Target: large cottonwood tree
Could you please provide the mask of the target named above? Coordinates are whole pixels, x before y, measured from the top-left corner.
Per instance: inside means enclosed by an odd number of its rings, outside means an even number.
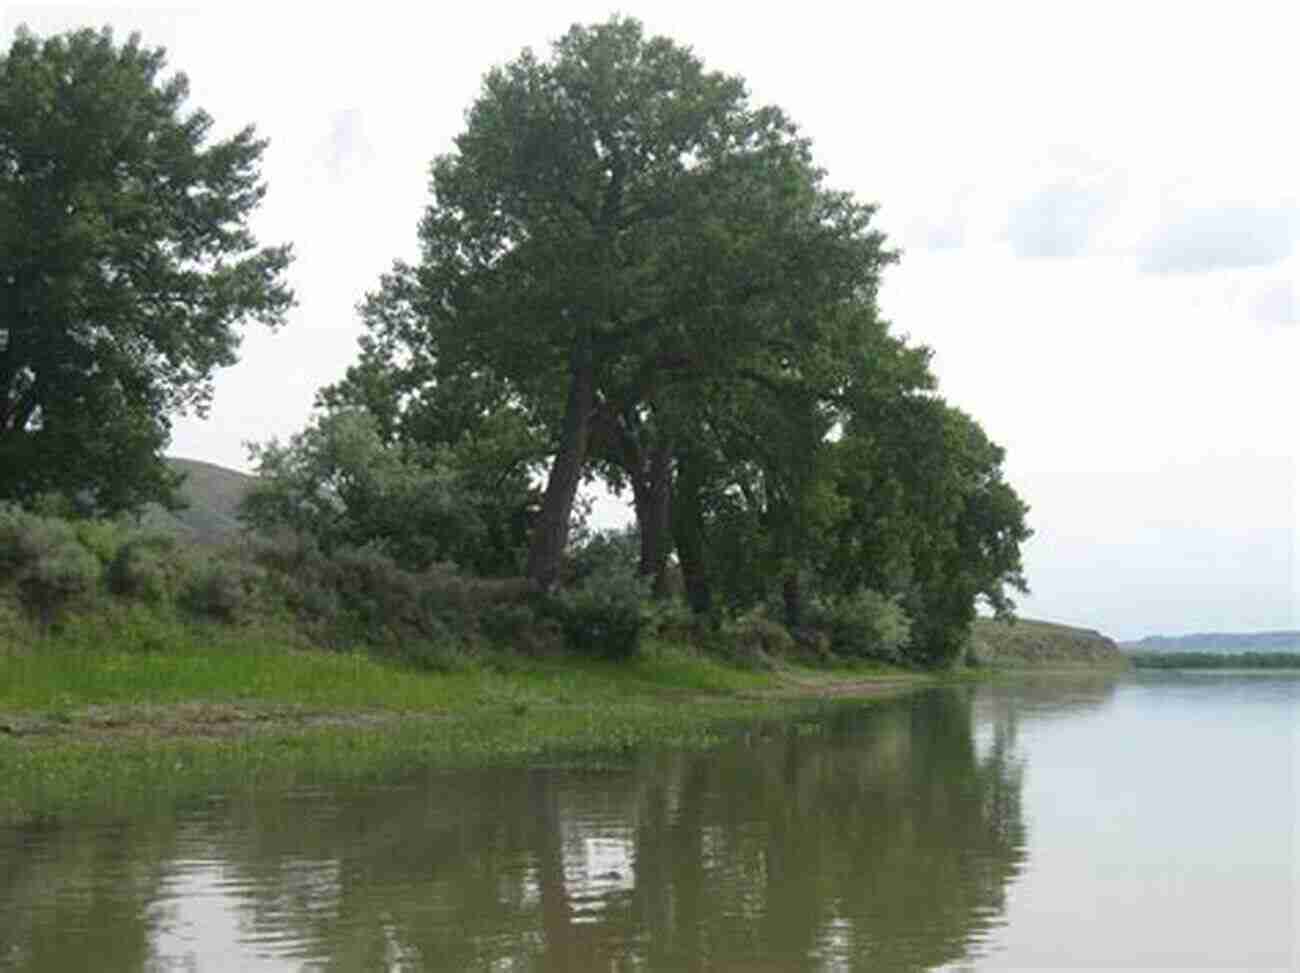
[[[407,295],[435,340],[440,370],[490,372],[551,429],[553,458],[526,570],[543,587],[555,582],[579,480],[590,468],[598,432],[621,427],[621,443],[604,437],[600,459],[614,463],[627,456],[627,476],[668,477],[677,437],[690,435],[693,420],[671,407],[682,386],[732,379],[761,360],[778,359],[790,367],[815,334],[820,307],[874,293],[877,270],[891,258],[870,226],[871,208],[823,188],[806,141],[779,109],[751,106],[741,80],[706,70],[691,51],[663,38],[647,38],[635,20],[619,19],[568,31],[545,62],[529,52],[488,74],[453,150],[433,163],[433,199],[420,226],[422,256],[417,267],[396,266],[385,285]],[[666,557],[669,520],[659,496],[638,505],[657,526],[655,559]]]
[[[106,27],[41,39],[21,28],[8,52],[0,56],[0,500],[27,501],[42,493],[62,493],[104,512],[136,508],[148,500],[169,500],[176,483],[163,462],[172,416],[190,410],[203,413],[211,396],[213,371],[236,360],[239,324],[251,320],[278,325],[293,299],[282,277],[290,259],[289,247],[259,247],[248,221],[265,194],[258,167],[266,144],[248,127],[222,140],[210,140],[213,119],[201,110],[185,108],[188,86],[184,74],[164,75],[165,51],[143,47],[137,34],[119,46]]]

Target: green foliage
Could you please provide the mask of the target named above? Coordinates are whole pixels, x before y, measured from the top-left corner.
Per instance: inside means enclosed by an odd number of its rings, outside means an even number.
[[[718,639],[726,656],[733,661],[753,668],[770,668],[774,660],[791,657],[797,651],[797,642],[785,626],[769,618],[760,604],[722,625]]]
[[[690,50],[618,17],[567,32],[544,59],[527,52],[488,73],[452,151],[433,161],[433,195],[419,227],[419,263],[395,265],[363,303],[359,361],[318,395],[319,412],[300,434],[251,447],[259,475],[242,501],[241,520],[270,536],[248,557],[210,557],[95,522],[25,521],[0,538],[0,567],[44,617],[93,587],[101,566],[113,595],[179,614],[241,623],[264,612],[295,620],[320,644],[366,646],[437,669],[493,646],[544,656],[562,639],[579,654],[625,659],[637,654],[643,633],[686,635],[729,618],[719,637],[750,662],[804,651],[945,666],[962,654],[980,603],[1007,617],[1025,583],[1020,557],[1027,509],[1003,477],[1003,453],[973,420],[937,397],[928,352],[892,335],[876,303],[882,271],[897,258],[872,224],[875,209],[827,186],[806,138],[778,108],[751,104],[742,79],[707,70]],[[212,120],[183,110],[185,78],[163,78],[163,54],[86,30],[41,42],[22,31],[0,63],[0,260],[5,316],[0,328],[0,495],[66,518],[173,498],[178,477],[158,460],[174,412],[205,407],[214,368],[232,361],[242,321],[279,322],[292,299],[281,282],[288,249],[259,247],[247,227],[263,189],[256,171],[265,146],[249,129],[205,147]],[[596,478],[633,494],[637,529],[573,537],[579,483]],[[667,596],[680,576],[696,624]],[[780,602],[786,626],[763,610]]]
[[[950,665],[962,656],[981,601],[1005,618],[1015,607],[1007,590],[1026,590],[1019,547],[1031,533],[1025,522],[1027,508],[1002,477],[1003,450],[989,440],[975,420],[938,398],[875,382],[853,390],[849,423],[843,436],[828,448],[834,453],[833,482],[845,513],[824,535],[827,541],[817,557],[817,569],[828,591],[850,593],[865,589],[898,596],[913,624],[906,654],[910,661],[931,666]]]
[[[852,594],[831,599],[823,610],[820,622],[827,632],[831,651],[837,656],[892,662],[901,661],[903,652],[910,640],[912,625],[898,594],[891,597],[869,589],[862,589]]]
[[[643,612],[643,604],[648,595],[645,583],[636,578],[633,572],[603,571],[589,576],[576,586],[559,590],[550,597],[550,610],[558,623],[570,648],[585,656],[615,660],[625,660],[636,656],[640,649],[641,638],[647,619]]]
[[[116,521],[101,519],[78,519],[71,522],[78,541],[97,558],[101,565],[108,568],[116,557],[120,548],[130,536],[130,530],[122,524]]]
[[[531,489],[517,480],[502,483],[490,495],[473,456],[443,444],[386,442],[374,414],[355,407],[324,412],[286,444],[274,441],[251,448],[259,476],[242,502],[241,515],[247,524],[262,529],[286,528],[312,538],[326,554],[349,547],[375,547],[410,569],[418,569],[435,562],[452,561],[488,575],[517,569],[522,535],[503,526],[531,500]]]
[[[495,649],[505,653],[518,653],[532,658],[559,655],[565,646],[565,634],[557,619],[523,601],[504,601],[487,606],[479,612],[478,620],[481,633]]]
[[[164,51],[142,47],[136,34],[119,46],[109,31],[81,30],[43,40],[20,28],[8,52],[0,55],[0,289],[5,310],[0,329],[0,498],[29,504],[42,494],[62,494],[81,509],[112,512],[172,499],[177,482],[161,459],[174,413],[207,408],[214,369],[235,362],[239,325],[249,319],[277,325],[293,299],[280,278],[290,259],[288,247],[260,248],[247,225],[264,192],[257,169],[265,145],[249,127],[224,140],[208,143],[213,120],[201,110],[184,110],[189,84],[183,75],[164,76]]]
[[[634,577],[637,572],[640,546],[639,532],[634,524],[623,528],[593,531],[580,537],[572,547],[568,556],[569,568],[574,580],[580,582],[595,575],[616,575],[626,578]]]
[[[24,605],[47,625],[55,620],[60,611],[72,600],[93,591],[101,571],[100,562],[79,541],[75,530],[65,521],[27,513],[12,507],[0,507],[0,582],[9,580],[19,592]]]
[[[256,592],[259,580],[258,575],[249,565],[216,557],[210,557],[194,563],[185,579],[179,595],[179,603],[191,613],[223,622],[234,623],[246,620],[250,611],[250,604]]]
[[[118,595],[154,603],[169,601],[178,594],[185,571],[177,556],[177,541],[168,535],[146,534],[129,539],[118,547],[108,566],[106,580],[110,591]]]
[[[530,52],[488,73],[453,150],[433,163],[433,199],[420,225],[421,257],[417,267],[398,263],[367,302],[363,366],[388,365],[419,393],[458,381],[485,382],[529,424],[541,430],[553,459],[529,554],[529,575],[545,586],[556,581],[578,480],[593,468],[640,491],[647,474],[671,468],[672,441],[686,442],[706,419],[704,405],[727,394],[750,395],[754,378],[778,380],[800,373],[815,338],[817,310],[856,300],[871,305],[880,269],[894,258],[870,223],[874,209],[824,187],[805,138],[779,108],[750,105],[743,80],[707,70],[688,48],[646,33],[636,20],[615,17],[605,23],[571,28],[544,61]],[[668,549],[663,520],[643,523],[643,542],[660,559]],[[372,376],[359,371],[353,386],[364,392]]]
[[[284,603],[298,625],[315,644],[348,649],[361,644],[378,654],[424,668],[450,671],[472,656],[484,636],[483,620],[499,601],[509,606],[512,592],[489,581],[463,577],[450,565],[432,565],[418,572],[405,569],[377,547],[343,548],[327,555],[308,537],[282,533],[253,546],[253,558],[265,573],[263,600]]]

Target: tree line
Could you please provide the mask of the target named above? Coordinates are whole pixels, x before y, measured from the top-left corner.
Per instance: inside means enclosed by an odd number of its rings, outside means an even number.
[[[409,571],[449,563],[472,577],[523,577],[540,597],[622,570],[662,605],[680,602],[701,623],[763,610],[797,637],[867,629],[919,663],[945,663],[959,655],[979,603],[1009,614],[1011,591],[1026,590],[1020,558],[1027,509],[1003,476],[1004,455],[974,420],[939,396],[926,349],[895,334],[877,306],[882,274],[899,256],[874,224],[875,208],[831,186],[800,129],[780,108],[752,103],[742,79],[707,69],[690,49],[621,18],[570,29],[543,59],[531,51],[489,71],[450,152],[434,160],[415,262],[396,261],[358,308],[363,329],[357,362],[318,395],[318,410],[302,433],[253,447],[260,480],[244,510],[251,526],[294,529],[328,550],[374,546]],[[176,496],[162,459],[172,415],[207,406],[213,369],[234,361],[238,326],[251,319],[279,325],[294,300],[283,280],[291,250],[257,244],[247,222],[265,190],[256,168],[265,144],[251,129],[207,145],[208,115],[183,111],[185,77],[162,78],[164,55],[101,30],[41,40],[22,31],[0,64],[0,253],[5,264],[0,332],[0,499],[31,505],[55,492],[91,512],[112,514]],[[583,525],[583,482],[630,494],[636,527],[622,537],[594,536]]]

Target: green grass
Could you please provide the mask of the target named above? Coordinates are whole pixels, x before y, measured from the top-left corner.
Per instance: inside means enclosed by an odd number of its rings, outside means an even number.
[[[376,779],[402,767],[455,767],[557,760],[610,760],[639,747],[700,748],[718,743],[720,723],[795,712],[817,704],[807,700],[712,697],[706,705],[664,705],[671,698],[730,683],[773,685],[772,678],[717,672],[713,663],[675,658],[645,659],[622,671],[609,664],[537,665],[504,674],[485,667],[449,674],[416,674],[355,657],[249,654],[215,661],[192,656],[166,657],[87,653],[52,664],[10,659],[4,663],[5,705],[53,709],[69,722],[78,723],[77,704],[110,701],[151,704],[219,695],[213,687],[256,673],[256,681],[238,687],[232,698],[266,703],[291,700],[299,706],[395,707],[408,712],[387,722],[310,729],[273,722],[267,730],[218,739],[171,737],[144,724],[140,735],[113,739],[70,732],[50,734],[47,738],[0,738],[0,821],[76,814],[110,814],[223,790],[298,785],[326,780]],[[33,687],[17,691],[10,676],[38,676]],[[76,665],[86,670],[80,678],[70,675]]]
[[[716,744],[726,723],[793,713],[823,704],[807,697],[846,675],[861,678],[865,670],[760,672],[737,669],[676,646],[652,643],[638,658],[621,663],[567,658],[538,660],[505,655],[474,660],[446,673],[418,671],[361,654],[297,649],[264,631],[205,626],[142,624],[143,641],[130,639],[131,615],[113,617],[113,638],[105,639],[105,622],[66,631],[0,656],[0,723],[18,731],[0,737],[0,821],[132,811],[225,790],[381,777],[403,767],[448,767],[557,760],[614,760],[634,747],[698,748]]]
[[[734,669],[663,645],[628,663],[573,659],[544,661],[502,656],[467,662],[457,672],[425,673],[361,653],[297,650],[273,642],[256,630],[211,629],[180,629],[182,636],[161,649],[95,648],[74,635],[50,640],[25,652],[0,657],[0,711],[26,712],[100,705],[159,705],[198,701],[278,703],[327,708],[456,711],[491,700],[565,702],[671,693],[736,693],[761,690],[776,685],[771,675]]]
[[[173,802],[218,791],[301,785],[309,782],[378,779],[400,768],[480,766],[534,762],[545,759],[614,761],[632,749],[651,745],[679,748],[711,747],[720,740],[719,722],[774,714],[777,704],[732,700],[710,708],[666,707],[643,701],[498,710],[491,708],[451,719],[399,721],[379,729],[335,728],[307,732],[275,730],[223,740],[149,738],[140,746],[81,739],[32,747],[15,740],[0,739],[0,820],[19,820],[76,814],[107,814]],[[791,712],[800,705],[786,702],[783,708]]]

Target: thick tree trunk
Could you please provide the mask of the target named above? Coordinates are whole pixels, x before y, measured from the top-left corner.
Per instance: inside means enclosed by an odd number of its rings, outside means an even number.
[[[634,482],[634,502],[640,536],[640,558],[638,571],[641,576],[653,578],[653,593],[655,598],[664,598],[668,593],[667,565],[672,543],[671,508],[672,484],[672,450],[669,444],[659,444],[652,448],[644,477],[637,477]]]
[[[527,563],[527,576],[542,589],[552,588],[558,576],[562,557],[567,541],[572,509],[583,469],[587,461],[594,399],[594,370],[590,336],[579,336],[571,357],[570,386],[558,451],[549,474],[540,516],[534,530]]]
[[[704,554],[703,514],[700,495],[700,480],[697,469],[688,457],[679,457],[677,478],[671,511],[671,519],[675,544],[682,574],[687,602],[694,613],[702,616],[710,613],[712,606],[712,594]]]
[[[797,567],[786,571],[782,584],[782,594],[786,626],[793,632],[801,627],[804,613],[803,608],[803,591]]]

